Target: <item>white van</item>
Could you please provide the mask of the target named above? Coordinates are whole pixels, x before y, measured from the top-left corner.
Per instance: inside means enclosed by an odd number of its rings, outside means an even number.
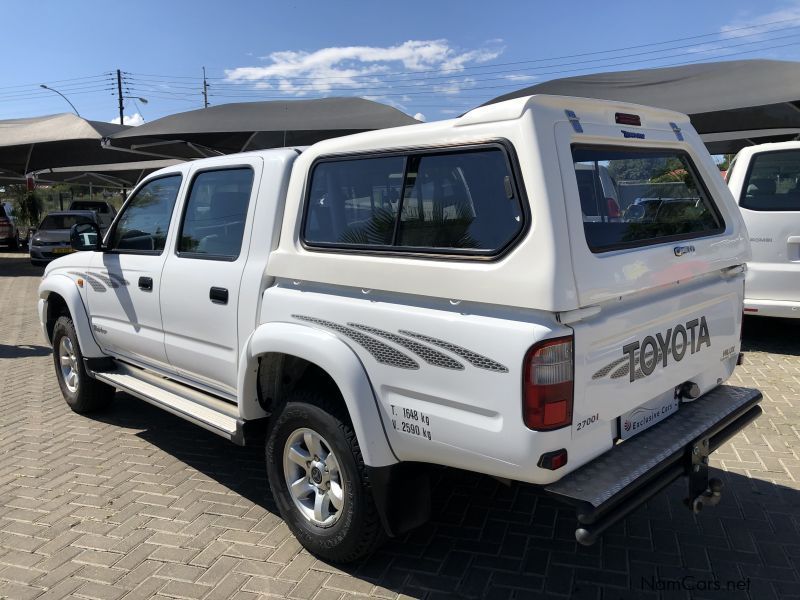
[[[729,187],[738,203],[747,228],[752,246],[752,259],[748,264],[744,308],[746,314],[763,316],[800,318],[800,141],[756,145],[741,150],[732,163],[727,176]]]

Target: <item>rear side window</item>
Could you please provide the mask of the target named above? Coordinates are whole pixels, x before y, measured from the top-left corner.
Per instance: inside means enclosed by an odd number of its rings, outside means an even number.
[[[498,253],[518,236],[524,225],[522,207],[507,155],[502,148],[493,146],[469,150],[417,152],[400,155],[324,160],[317,164],[312,172],[304,229],[304,241],[312,246],[401,251],[443,254],[468,254],[489,255]]]
[[[786,150],[757,154],[753,156],[749,170],[746,177],[739,203],[741,207],[756,211],[800,211],[800,150]]]
[[[249,167],[201,172],[194,178],[184,214],[178,247],[179,253],[197,258],[212,257],[217,258],[236,259],[240,253],[253,180],[253,171]]]
[[[677,150],[643,149],[574,146],[572,152],[586,240],[593,253],[705,236],[723,232],[724,223],[687,153]]]

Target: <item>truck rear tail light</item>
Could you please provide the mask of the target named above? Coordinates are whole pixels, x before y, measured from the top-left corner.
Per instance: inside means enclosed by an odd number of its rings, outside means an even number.
[[[539,431],[553,430],[570,425],[572,421],[574,388],[573,383],[573,336],[560,337],[562,338],[549,339],[536,344],[528,350],[525,357],[523,387],[523,419],[528,428]]]
[[[617,124],[628,125],[641,126],[641,120],[639,115],[624,113],[615,113],[615,121]]]
[[[606,197],[608,218],[620,218],[621,214],[619,205],[615,199],[610,197]]]

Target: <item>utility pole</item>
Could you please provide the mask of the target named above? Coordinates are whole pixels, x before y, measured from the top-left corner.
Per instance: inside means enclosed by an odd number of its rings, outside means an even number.
[[[209,86],[207,82],[206,75],[205,66],[202,67],[203,73],[203,88],[204,104],[204,108],[208,108],[209,105],[208,100],[208,95],[207,91]]]
[[[123,112],[124,110],[122,88],[122,79],[121,70],[117,69],[116,73],[117,73],[118,100],[119,107],[119,111],[120,125],[122,125],[124,120]]]

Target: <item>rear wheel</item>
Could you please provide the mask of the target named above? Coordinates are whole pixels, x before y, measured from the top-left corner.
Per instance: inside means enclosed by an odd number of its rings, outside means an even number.
[[[89,376],[86,371],[72,320],[69,316],[64,315],[58,318],[54,326],[52,338],[53,348],[53,355],[56,375],[63,397],[72,410],[78,413],[90,413],[106,407],[114,397],[115,389]]]
[[[281,514],[292,532],[309,551],[330,561],[349,562],[371,553],[385,538],[373,499],[366,468],[351,424],[346,414],[319,394],[312,392],[295,393],[273,421],[267,438],[266,459],[270,486]]]

